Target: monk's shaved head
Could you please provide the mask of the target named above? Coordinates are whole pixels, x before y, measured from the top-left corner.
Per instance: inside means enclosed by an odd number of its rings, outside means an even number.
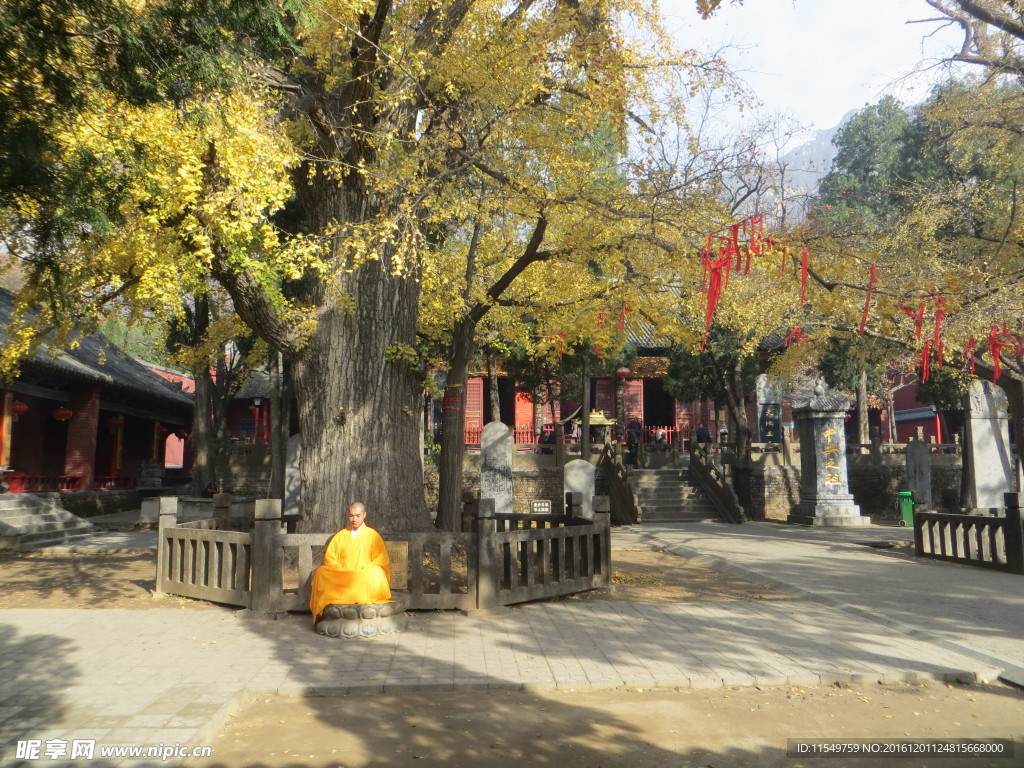
[[[363,524],[366,514],[365,505],[361,502],[355,502],[349,505],[348,512],[349,528],[354,531],[358,529]]]

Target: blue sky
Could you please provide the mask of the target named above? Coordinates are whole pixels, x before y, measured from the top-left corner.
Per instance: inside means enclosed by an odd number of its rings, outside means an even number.
[[[743,48],[728,57],[758,94],[765,111],[791,115],[807,127],[828,128],[838,123],[846,112],[877,101],[884,93],[891,93],[909,104],[923,98],[935,73],[915,77],[896,83],[923,61],[932,61],[959,45],[961,38],[957,29],[940,29],[938,24],[906,24],[908,20],[929,19],[938,15],[922,0],[748,0],[741,6],[727,5],[706,23],[695,13],[693,0],[660,0],[660,6],[667,25],[682,46],[703,48],[729,42]]]

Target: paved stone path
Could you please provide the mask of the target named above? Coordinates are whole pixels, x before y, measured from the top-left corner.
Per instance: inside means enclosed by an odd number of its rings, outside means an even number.
[[[15,758],[15,742],[26,739],[95,739],[98,745],[200,745],[228,713],[262,692],[334,694],[350,690],[381,691],[415,687],[607,688],[612,687],[713,687],[963,678],[994,679],[1000,669],[990,663],[997,649],[993,642],[985,659],[892,630],[889,612],[880,611],[881,623],[866,619],[862,607],[850,610],[803,597],[792,600],[717,603],[639,604],[561,601],[530,604],[493,614],[465,616],[454,612],[413,614],[406,633],[367,641],[339,641],[314,634],[308,615],[295,615],[276,621],[259,621],[228,610],[0,610],[0,767],[24,764]],[[778,584],[791,577],[812,578],[785,559],[793,551],[819,561],[821,570],[843,568],[879,579],[887,571],[906,581],[901,562],[869,549],[815,536],[794,541],[767,531],[767,526],[670,525],[615,532],[616,544],[640,542],[707,555],[721,564],[753,573],[771,569]],[[43,758],[26,765],[171,765],[157,760],[98,760],[72,763]],[[869,581],[866,605],[876,597],[892,611],[891,586]],[[943,565],[949,583],[971,582]],[[988,587],[986,582],[970,588],[975,595]],[[929,589],[934,592],[939,583],[933,574]]]
[[[867,533],[852,530],[834,532],[779,525],[753,523],[737,527],[723,524],[646,526],[628,529],[642,542],[680,555],[702,557],[713,566],[803,595],[918,638],[922,638],[1006,670],[1016,682],[1024,665],[1024,579],[1019,575],[925,559],[892,556],[852,543],[857,541],[912,540],[912,529],[872,527]]]

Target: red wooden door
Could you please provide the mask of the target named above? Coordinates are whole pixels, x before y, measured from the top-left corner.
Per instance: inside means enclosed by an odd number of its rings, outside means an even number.
[[[595,389],[594,410],[603,412],[606,417],[610,419],[616,419],[615,408],[615,382],[610,379],[599,379],[595,381]]]
[[[465,431],[465,443],[480,443],[480,434],[483,424],[483,378],[472,378],[467,381],[466,387],[464,427]]]
[[[627,424],[635,417],[642,423],[644,419],[643,394],[643,379],[638,379],[625,382],[624,387],[624,398],[625,420]]]

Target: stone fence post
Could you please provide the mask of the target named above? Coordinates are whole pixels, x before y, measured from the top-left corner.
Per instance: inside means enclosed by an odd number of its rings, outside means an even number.
[[[282,503],[280,499],[258,499],[255,503],[255,520],[252,545],[250,587],[250,609],[253,614],[261,618],[277,618],[284,613],[282,608],[283,592],[282,565],[281,549],[277,541],[282,525]]]
[[[157,577],[155,583],[154,594],[159,595],[166,594],[161,588],[163,580],[168,574],[168,558],[170,554],[164,538],[165,529],[175,526],[177,522],[178,506],[178,497],[160,497],[158,501],[158,516],[157,559]]]
[[[565,493],[565,515],[570,518],[582,517],[583,513],[583,496],[582,492],[574,492],[570,491]]]
[[[1004,531],[1005,550],[1008,570],[1013,573],[1024,574],[1024,528],[1022,524],[1020,504],[1021,492],[1006,492],[1004,496],[1006,523]]]
[[[230,530],[231,507],[233,498],[231,494],[225,493],[218,493],[213,495],[213,517],[217,522],[217,528],[221,530]]]
[[[496,555],[497,548],[496,539],[497,528],[494,499],[483,498],[478,501],[478,514],[476,522],[477,548],[477,609],[490,609],[498,607],[498,577]]]

